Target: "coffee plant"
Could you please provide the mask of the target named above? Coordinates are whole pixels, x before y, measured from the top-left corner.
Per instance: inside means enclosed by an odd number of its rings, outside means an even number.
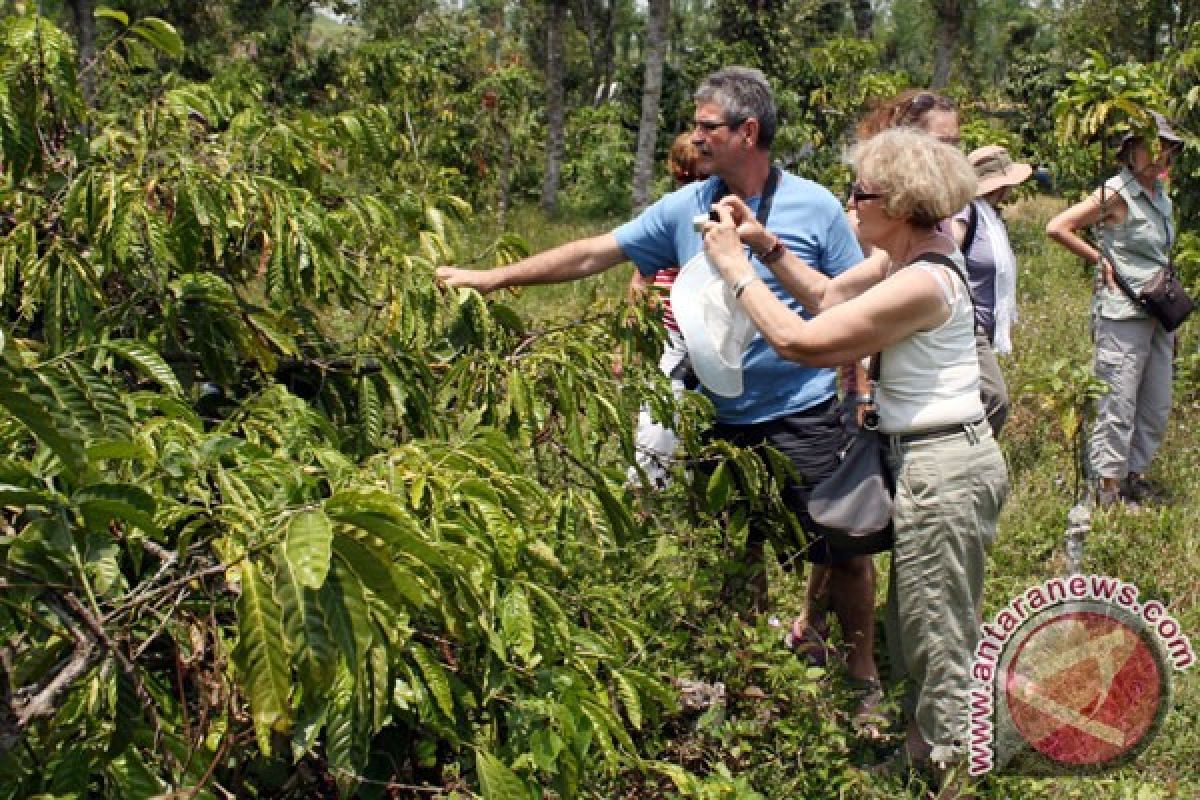
[[[415,173],[402,165],[423,147],[386,101],[328,113],[263,105],[243,81],[190,83],[169,72],[150,82],[145,65],[177,56],[181,42],[165,21],[126,21],[101,64],[105,82],[129,89],[115,107],[87,109],[78,94],[71,39],[33,14],[7,18],[1,38],[0,139],[5,161],[0,267],[5,293],[0,366],[1,632],[0,797],[146,797],[182,789],[194,797],[311,796],[315,790],[373,798],[405,783],[480,790],[489,798],[525,797],[542,785],[565,797],[637,761],[634,733],[674,702],[647,656],[647,631],[622,594],[621,548],[646,548],[647,529],[619,499],[623,472],[599,465],[633,458],[628,422],[644,395],[666,418],[679,411],[661,377],[648,366],[629,368],[623,393],[610,372],[614,348],[632,365],[654,363],[650,317],[600,314],[565,330],[531,330],[507,308],[434,288],[432,265],[462,259],[470,208],[435,172]],[[520,241],[505,237],[486,249],[493,261],[520,253]]]

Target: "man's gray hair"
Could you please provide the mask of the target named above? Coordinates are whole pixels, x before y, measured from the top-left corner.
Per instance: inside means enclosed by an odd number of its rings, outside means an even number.
[[[710,74],[696,91],[693,98],[697,104],[712,103],[720,106],[725,115],[725,121],[731,125],[739,124],[752,117],[758,120],[759,130],[756,145],[762,149],[769,149],[775,136],[777,127],[776,111],[772,92],[765,76],[760,70],[741,66],[730,66]]]

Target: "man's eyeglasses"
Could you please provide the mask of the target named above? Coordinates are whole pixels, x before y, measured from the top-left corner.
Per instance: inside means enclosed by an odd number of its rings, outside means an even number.
[[[855,182],[851,186],[849,193],[849,198],[857,204],[867,200],[883,198],[885,193],[869,191],[862,187],[859,183]]]
[[[693,121],[693,129],[699,129],[707,133],[712,133],[722,127],[727,127],[731,129],[737,129],[745,120],[741,120],[734,122],[719,122],[708,120],[697,119]]]

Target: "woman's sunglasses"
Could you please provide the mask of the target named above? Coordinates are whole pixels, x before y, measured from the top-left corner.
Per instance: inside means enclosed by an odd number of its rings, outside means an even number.
[[[869,191],[864,188],[857,182],[851,185],[849,193],[849,199],[853,200],[856,204],[868,200],[881,198],[885,196],[883,193]]]

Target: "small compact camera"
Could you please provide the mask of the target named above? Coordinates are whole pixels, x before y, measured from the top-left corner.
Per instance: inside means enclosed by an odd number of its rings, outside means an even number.
[[[693,217],[693,227],[696,232],[702,232],[706,223],[710,222],[720,222],[719,214],[715,210],[711,210],[706,214],[698,214]]]

